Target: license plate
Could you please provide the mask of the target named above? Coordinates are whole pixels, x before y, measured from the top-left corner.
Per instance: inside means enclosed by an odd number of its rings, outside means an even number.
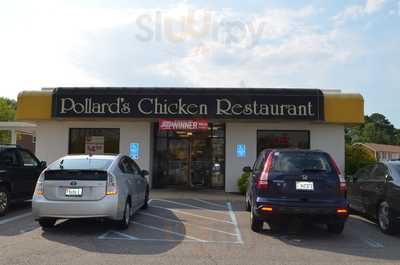
[[[296,190],[298,190],[313,191],[314,189],[314,184],[313,182],[297,181],[296,184]]]
[[[74,197],[78,197],[82,196],[82,188],[67,188],[65,194],[67,196]]]

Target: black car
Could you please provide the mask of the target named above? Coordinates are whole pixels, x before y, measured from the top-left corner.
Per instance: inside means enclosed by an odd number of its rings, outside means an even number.
[[[350,208],[354,209],[356,211],[364,214],[376,220],[379,227],[385,234],[392,234],[399,231],[400,225],[400,161],[386,161],[388,162],[377,163],[370,165],[359,170],[349,181],[349,187],[348,196]]]
[[[256,161],[253,168],[245,167],[243,171],[250,171],[251,174],[246,195],[247,210],[251,212],[251,229],[256,232],[262,231],[264,221],[268,223],[272,230],[278,230],[280,225],[294,216],[326,224],[330,232],[339,234],[343,231],[348,214],[346,195],[347,188],[345,180],[334,160],[326,152],[309,150],[280,150],[265,150],[261,152]]]
[[[0,145],[0,216],[4,215],[9,207],[11,201],[16,200],[31,199],[34,191],[37,180],[41,172],[46,166],[46,162],[41,162],[28,150],[12,145]]]

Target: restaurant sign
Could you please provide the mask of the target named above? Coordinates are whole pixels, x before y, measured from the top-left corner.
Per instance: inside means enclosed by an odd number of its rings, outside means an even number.
[[[67,118],[80,117],[156,118],[201,119],[219,118],[230,119],[283,119],[306,120],[324,120],[324,98],[321,90],[311,89],[245,89],[173,88],[59,88],[54,90],[53,99],[53,117]]]

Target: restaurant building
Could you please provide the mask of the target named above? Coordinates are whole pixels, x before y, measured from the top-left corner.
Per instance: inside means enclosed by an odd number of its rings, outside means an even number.
[[[167,187],[204,188],[224,189],[228,192],[237,192],[237,183],[244,166],[253,165],[258,153],[264,148],[295,148],[324,150],[334,157],[343,170],[345,145],[344,127],[364,122],[364,102],[361,95],[313,89],[177,88],[56,88],[39,91],[24,91],[18,96],[17,111],[17,120],[36,124],[36,155],[42,160],[51,162],[67,154],[114,154],[121,153],[129,155],[143,168],[150,171],[150,180],[152,187],[160,188]]]

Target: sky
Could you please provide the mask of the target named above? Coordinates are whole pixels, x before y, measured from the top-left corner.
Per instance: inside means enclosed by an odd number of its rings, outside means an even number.
[[[201,87],[259,87],[340,89],[344,92],[355,92],[364,95],[366,115],[376,112],[385,114],[396,127],[400,127],[400,109],[398,102],[400,95],[400,0],[296,0],[255,0],[247,2],[238,0],[148,1],[130,0],[88,0],[84,1],[70,0],[12,1],[0,0],[0,95],[15,99],[21,90],[38,90],[44,87],[75,86],[178,86]]]

